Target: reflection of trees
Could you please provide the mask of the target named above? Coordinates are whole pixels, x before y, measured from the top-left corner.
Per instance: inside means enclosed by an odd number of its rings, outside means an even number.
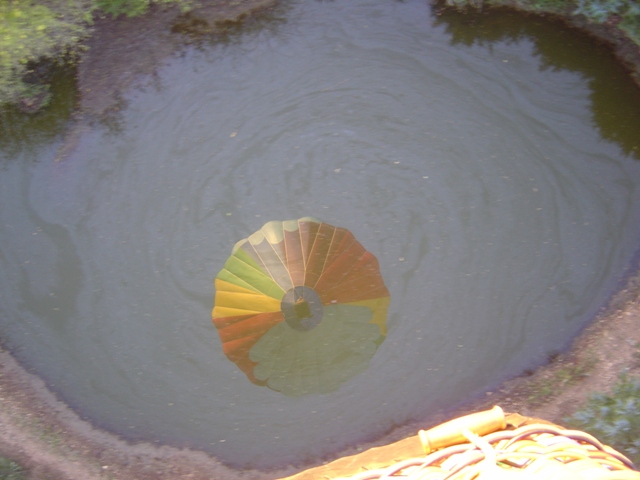
[[[640,89],[634,84],[626,71],[615,59],[609,48],[600,44],[585,34],[565,26],[557,21],[509,10],[493,9],[481,12],[471,11],[463,13],[450,8],[437,11],[435,24],[443,26],[451,37],[452,44],[489,46],[497,41],[517,41],[524,38],[531,40],[535,46],[535,53],[540,57],[541,69],[566,70],[579,73],[587,80],[591,91],[590,97],[593,120],[603,138],[617,143],[626,154],[640,160]]]
[[[14,158],[26,149],[35,149],[49,143],[64,133],[70,121],[77,102],[76,84],[74,78],[75,72],[70,69],[60,68],[54,72],[51,85],[52,99],[50,105],[35,114],[26,114],[11,106],[0,107],[0,145],[1,159],[8,160]]]
[[[263,9],[258,8],[254,11],[241,15],[237,18],[228,20],[217,20],[210,18],[211,14],[216,16],[217,12],[215,6],[209,13],[207,8],[195,9],[179,16],[170,28],[173,34],[181,34],[183,43],[187,45],[204,47],[208,45],[223,44],[239,44],[246,39],[246,35],[252,35],[264,31],[268,31],[272,33],[277,33],[278,29],[287,22],[286,12],[291,8],[290,2],[277,2],[274,6]]]
[[[10,160],[28,149],[34,151],[59,139],[64,139],[59,155],[75,144],[82,130],[75,128],[67,132],[70,122],[75,121],[77,127],[87,124],[103,126],[109,134],[119,134],[123,129],[122,114],[127,104],[121,93],[132,89],[132,79],[146,75],[154,79],[159,66],[180,49],[199,48],[205,49],[217,45],[240,44],[249,35],[256,35],[264,31],[274,33],[286,22],[286,13],[291,7],[290,2],[279,2],[276,6],[249,12],[232,21],[216,21],[222,15],[219,6],[213,5],[201,7],[176,17],[159,10],[154,18],[153,13],[132,19],[110,20],[95,20],[108,25],[101,30],[104,36],[98,36],[96,32],[87,40],[91,54],[85,57],[75,72],[71,67],[54,68],[51,90],[51,103],[36,114],[29,115],[12,106],[0,106],[0,161]],[[155,81],[154,86],[160,89],[160,83]],[[124,49],[122,45],[135,45]]]

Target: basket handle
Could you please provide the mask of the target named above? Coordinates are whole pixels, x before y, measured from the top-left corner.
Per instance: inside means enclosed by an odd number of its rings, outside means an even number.
[[[495,406],[490,410],[479,412],[460,417],[427,430],[419,430],[419,437],[426,454],[448,446],[467,442],[468,440],[461,431],[466,429],[480,436],[504,429],[506,426],[505,415],[501,407]]]

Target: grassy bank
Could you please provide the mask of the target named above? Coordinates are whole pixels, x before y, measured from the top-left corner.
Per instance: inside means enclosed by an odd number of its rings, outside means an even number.
[[[568,424],[579,429],[584,429],[603,441],[611,445],[629,457],[636,465],[640,465],[640,381],[624,372],[614,386],[611,394],[597,393],[591,396],[586,405],[567,420]]]
[[[94,15],[133,16],[144,14],[152,3],[177,4],[186,9],[190,6],[192,0],[9,0],[0,2],[0,104],[18,104],[27,112],[37,111],[49,102],[49,78],[53,67],[57,64],[75,62],[83,48],[83,40],[90,35]]]
[[[0,457],[0,480],[26,480],[26,474],[22,467],[16,462],[10,459],[4,457]]]
[[[166,5],[170,4],[177,5],[186,10],[196,5],[196,0],[8,0],[0,3],[0,104],[18,104],[25,112],[34,112],[47,105],[49,98],[49,78],[52,68],[55,64],[76,62],[83,47],[83,40],[91,35],[93,19],[97,16],[130,17],[145,14],[152,4]],[[630,64],[640,86],[640,4],[635,0],[446,0],[446,4],[459,9],[478,8],[485,6],[505,6],[540,14],[550,14],[562,17],[576,26],[589,30],[618,47],[623,43],[625,51],[619,55],[626,63]]]

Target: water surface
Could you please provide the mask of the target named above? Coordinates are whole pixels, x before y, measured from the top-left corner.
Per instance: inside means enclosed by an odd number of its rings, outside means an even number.
[[[10,137],[3,133],[0,184],[0,319],[5,344],[83,417],[122,436],[204,449],[233,466],[266,468],[311,461],[466,399],[505,378],[544,361],[549,353],[563,348],[602,307],[631,263],[638,244],[640,211],[638,147],[633,132],[640,131],[640,97],[605,53],[583,38],[550,25],[515,16],[434,16],[422,2],[351,1],[294,3],[276,28],[245,34],[232,43],[190,48],[161,68],[150,87],[129,93],[116,130],[97,126],[82,135],[74,152],[61,162],[53,162],[62,140],[58,134]],[[211,318],[214,280],[235,244],[271,220],[295,219],[309,215],[350,230],[377,259],[391,296],[387,336],[364,371],[330,394],[289,397],[252,383],[224,354]]]

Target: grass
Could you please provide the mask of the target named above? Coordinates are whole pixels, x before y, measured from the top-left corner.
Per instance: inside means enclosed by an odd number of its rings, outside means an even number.
[[[141,15],[147,12],[151,3],[166,4],[177,4],[185,10],[189,9],[193,4],[193,0],[95,0],[95,6],[102,12],[114,16],[124,15],[129,17]]]
[[[636,465],[640,465],[640,380],[632,377],[626,373],[622,373],[614,386],[611,394],[597,393],[591,396],[586,405],[565,421],[569,426],[589,432],[602,442],[611,446],[630,458]]]
[[[555,395],[566,388],[576,383],[582,378],[589,375],[591,371],[597,363],[597,358],[594,354],[589,353],[585,361],[578,363],[569,363],[558,368],[549,375],[532,381],[528,386],[528,390],[527,401],[533,405],[538,405]]]
[[[583,15],[593,23],[602,23],[607,22],[610,18],[614,18],[619,22],[618,26],[623,31],[636,43],[640,45],[640,5],[634,0],[575,0],[577,5],[573,13],[575,15]]]
[[[26,479],[26,473],[23,469],[18,463],[14,461],[4,457],[0,457],[0,480],[21,480]]]

